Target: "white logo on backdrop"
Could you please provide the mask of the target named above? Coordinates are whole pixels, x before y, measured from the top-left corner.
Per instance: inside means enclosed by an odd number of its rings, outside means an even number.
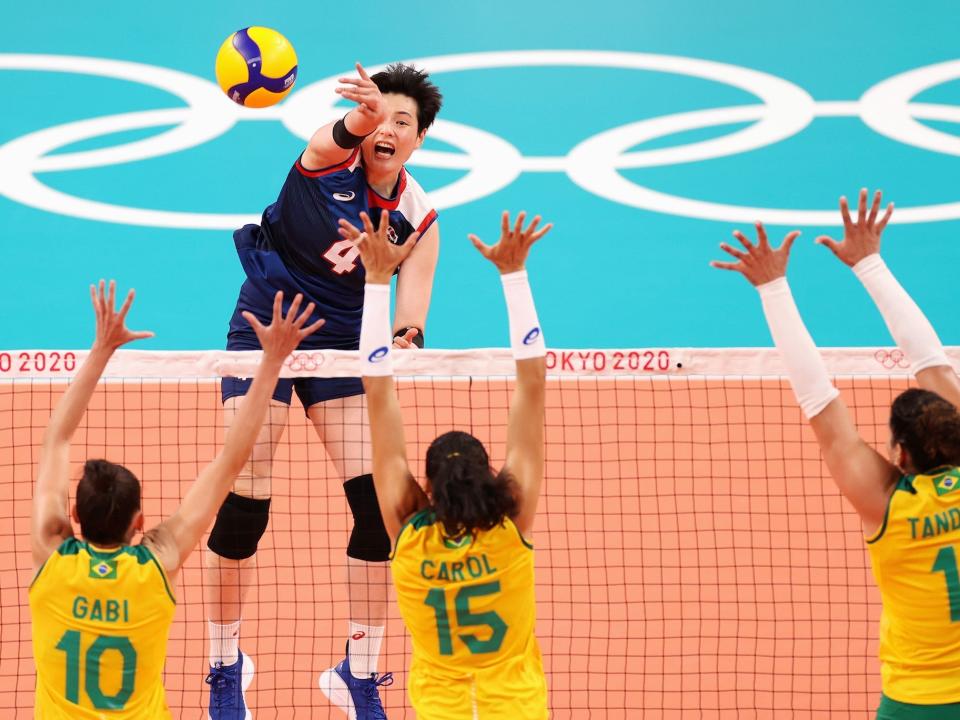
[[[660,192],[622,177],[621,170],[704,161],[759,149],[796,135],[818,117],[858,117],[875,132],[902,143],[942,154],[960,156],[960,138],[920,123],[920,119],[960,123],[960,106],[911,101],[918,93],[960,77],[960,60],[915,69],[879,82],[856,101],[817,101],[795,84],[768,74],[738,66],[683,57],[622,52],[564,50],[469,53],[407,60],[436,74],[474,70],[519,67],[585,67],[630,69],[681,75],[714,81],[752,93],[760,103],[664,115],[634,122],[596,134],[559,156],[526,156],[507,141],[482,129],[439,118],[429,134],[460,149],[461,153],[419,149],[408,162],[412,166],[466,170],[468,174],[430,193],[436,207],[442,209],[464,204],[502,190],[524,172],[566,173],[574,183],[593,194],[631,207],[694,218],[747,223],[759,217],[774,225],[827,225],[836,223],[836,211],[752,207],[709,202]],[[259,219],[259,214],[218,214],[135,208],[77,197],[47,186],[36,174],[102,167],[148,159],[192,148],[222,136],[240,121],[280,121],[299,138],[308,139],[317,126],[344,113],[334,92],[339,74],[308,85],[274,108],[250,110],[232,104],[212,81],[174,70],[119,60],[49,55],[0,54],[0,69],[75,73],[127,80],[166,91],[186,102],[187,107],[123,113],[70,122],[30,133],[0,145],[0,194],[37,209],[86,219],[145,226],[228,230]],[[719,137],[672,147],[626,152],[639,144],[685,131],[747,122],[751,125]],[[173,126],[151,137],[98,149],[49,154],[69,145],[119,132]],[[939,221],[960,218],[960,202],[899,208],[895,220],[900,223]],[[225,170],[224,183],[236,175]]]

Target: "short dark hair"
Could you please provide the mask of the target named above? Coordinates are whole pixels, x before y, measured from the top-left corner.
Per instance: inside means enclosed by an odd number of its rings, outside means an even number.
[[[903,392],[894,401],[891,408],[890,428],[893,441],[906,449],[917,471],[924,472],[943,466],[960,466],[960,413],[954,405],[934,392],[913,388]]]
[[[405,95],[413,99],[417,105],[418,134],[432,125],[442,105],[442,96],[439,90],[429,79],[429,73],[401,63],[395,63],[387,66],[384,70],[373,75],[371,79],[377,86],[381,93],[392,93]]]
[[[135,475],[124,466],[101,459],[90,459],[85,462],[82,476],[77,487],[76,506],[83,538],[97,545],[116,545],[126,542],[126,533],[135,514],[141,508],[141,486]]]
[[[454,540],[474,534],[478,530],[489,530],[503,523],[505,517],[514,517],[518,510],[515,482],[504,470],[495,474],[490,465],[488,455],[482,443],[470,434],[453,430],[436,438],[428,449],[426,457],[426,474],[431,486],[432,506],[437,518],[443,525],[445,534]]]

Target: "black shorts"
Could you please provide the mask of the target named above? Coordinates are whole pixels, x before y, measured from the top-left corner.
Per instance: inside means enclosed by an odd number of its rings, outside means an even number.
[[[279,378],[272,396],[274,400],[290,405],[295,390],[305,410],[318,403],[341,398],[360,395],[364,393],[361,378]],[[248,391],[252,383],[252,378],[224,377],[221,384],[221,396],[224,403],[228,398],[244,396]],[[227,350],[243,351],[248,350],[260,350],[261,346],[255,334],[243,334],[232,332],[228,335]]]

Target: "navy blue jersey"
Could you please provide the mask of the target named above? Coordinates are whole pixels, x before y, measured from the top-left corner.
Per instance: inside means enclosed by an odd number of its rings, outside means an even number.
[[[284,292],[286,310],[296,293],[304,293],[304,303],[316,302],[315,318],[322,317],[328,320],[322,329],[306,339],[301,347],[316,348],[357,349],[359,339],[365,274],[356,248],[338,235],[338,221],[342,218],[361,228],[360,211],[367,211],[375,225],[379,224],[381,209],[389,210],[391,241],[403,245],[414,231],[425,232],[438,217],[419,184],[401,168],[393,199],[382,198],[367,183],[358,147],[343,163],[315,171],[304,168],[299,159],[289,173],[277,200],[264,211],[260,225],[247,225],[235,232],[234,237],[238,254],[246,275],[230,325],[230,337],[251,335],[252,331],[240,312],[250,311],[266,324],[271,320],[273,297],[278,289]]]

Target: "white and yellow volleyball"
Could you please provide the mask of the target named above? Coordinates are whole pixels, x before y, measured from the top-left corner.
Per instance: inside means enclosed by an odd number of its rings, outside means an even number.
[[[233,32],[221,46],[217,54],[215,68],[217,82],[231,100],[246,107],[262,108],[276,104],[288,94],[294,86],[297,75],[297,57],[293,47],[285,37],[275,30],[266,27],[252,26]]]

